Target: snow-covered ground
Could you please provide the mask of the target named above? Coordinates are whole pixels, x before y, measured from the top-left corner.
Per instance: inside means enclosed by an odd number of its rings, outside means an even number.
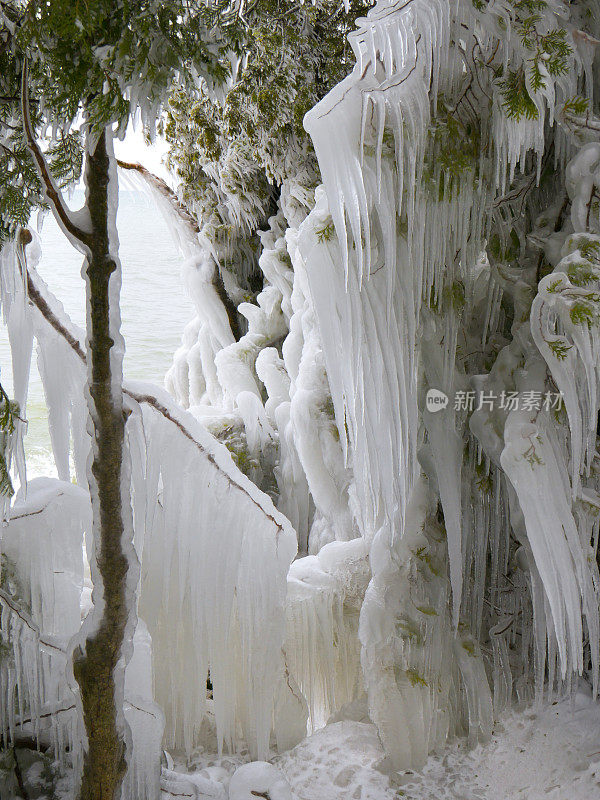
[[[402,777],[406,782],[401,787],[404,797],[419,800],[593,800],[600,798],[600,704],[591,702],[584,694],[578,694],[573,701],[564,701],[537,711],[530,709],[520,712],[512,711],[504,715],[495,728],[491,741],[470,751],[460,744],[448,748],[443,755],[430,758],[421,774]]]
[[[275,772],[265,764],[247,773],[246,790],[239,772],[234,794],[236,800],[252,800],[256,797],[267,797],[271,800],[453,800],[594,800],[600,797],[600,704],[593,702],[581,691],[571,700],[558,702],[539,710],[532,708],[507,712],[495,727],[491,741],[470,750],[463,742],[456,742],[440,754],[431,757],[422,771],[386,774],[386,760],[374,726],[370,723],[346,720],[327,725],[272,762],[288,781],[274,783]],[[173,795],[163,789],[162,796],[166,800],[176,796],[228,798],[227,785],[239,762],[239,758],[210,759],[200,753],[195,765],[205,767],[184,779]]]

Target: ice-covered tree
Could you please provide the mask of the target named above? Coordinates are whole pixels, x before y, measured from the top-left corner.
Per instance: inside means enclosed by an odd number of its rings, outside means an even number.
[[[301,549],[317,555],[328,542],[359,536],[370,553],[371,579],[359,616],[362,663],[371,714],[396,765],[418,763],[453,731],[469,729],[472,739],[489,734],[493,718],[513,696],[571,683],[573,673],[585,674],[596,691],[598,663],[598,593],[594,459],[596,430],[594,253],[596,144],[580,147],[596,136],[595,106],[597,10],[596,4],[533,1],[378,3],[349,37],[356,60],[354,71],[309,112],[304,121],[315,148],[324,187],[313,206],[311,181],[299,169],[281,172],[279,208],[262,240],[259,263],[267,282],[256,307],[240,305],[250,330],[239,342],[222,347],[201,309],[204,290],[198,286],[200,316],[188,328],[170,376],[170,388],[235,451],[243,445],[248,474],[272,492],[295,525]],[[218,181],[223,138],[229,173],[247,163],[247,132],[229,124],[227,99],[203,136],[206,107],[183,105],[176,94],[167,131],[183,176],[201,176],[185,193],[210,222],[212,211],[203,206],[206,182]],[[316,620],[311,648],[294,666],[302,689],[330,708],[340,704],[332,684],[320,689],[322,623]],[[294,647],[296,584],[288,579],[288,656]],[[425,403],[428,390],[445,393],[449,405],[433,414]],[[219,199],[224,212],[243,218],[235,192]],[[278,133],[259,132],[260,153],[278,149]],[[308,607],[333,587],[326,581],[301,599]],[[289,577],[306,568],[303,581],[320,583],[307,562],[297,561]],[[243,383],[231,366],[236,360],[252,367]],[[283,326],[267,327],[278,315],[280,297]],[[573,262],[567,284],[558,276]],[[227,251],[220,263],[237,267]],[[271,463],[275,481],[263,484]]]
[[[198,741],[236,749],[243,736],[253,757],[266,757],[271,743],[283,751],[328,719],[371,717],[394,768],[415,767],[457,733],[475,742],[490,735],[494,718],[515,698],[540,700],[568,690],[580,674],[597,693],[599,662],[598,485],[600,172],[596,0],[381,0],[370,9],[274,4],[257,2],[228,15],[223,7],[200,6],[202,25],[211,26],[204,73],[181,70],[203,37],[185,21],[189,8],[126,6],[82,20],[56,3],[60,19],[24,22],[27,6],[4,4],[3,136],[4,196],[3,302],[15,351],[33,333],[48,364],[62,358],[77,388],[88,351],[35,271],[33,231],[24,230],[32,206],[48,203],[75,240],[90,220],[62,204],[55,183],[76,174],[82,149],[73,133],[81,109],[88,172],[111,124],[125,124],[134,104],[149,97],[152,120],[168,87],[171,101],[163,125],[182,184],[178,195],[139,165],[125,165],[149,187],[172,225],[197,313],[186,327],[166,383],[172,397],[152,387],[117,387],[128,417],[118,421],[132,475],[124,495],[132,498],[136,555],[143,567],[131,590],[150,636],[137,626],[137,657],[153,653],[154,690],[125,681],[125,707],[132,725],[128,791],[131,797],[156,765],[157,743],[149,744],[134,714],[165,720],[164,745],[190,751]],[[60,476],[68,477],[68,433],[73,435],[76,467],[89,452],[74,393],[45,376]],[[30,590],[29,612],[4,593],[2,625],[22,611],[11,639],[47,653],[58,646],[42,625],[54,608],[48,591]],[[176,793],[223,790],[163,769],[163,789]],[[56,685],[51,717],[62,720],[70,695],[52,663],[47,672]],[[37,587],[39,564],[23,570],[23,548],[13,547],[15,569]],[[50,147],[43,156],[33,137],[56,119]],[[11,513],[6,545],[29,513],[16,504]],[[19,105],[30,96],[32,124],[23,142]],[[17,726],[9,692],[0,713],[10,730]],[[78,714],[62,734],[76,752]],[[61,77],[80,49],[84,58],[65,83]],[[73,520],[86,497],[68,495]],[[30,676],[19,693],[34,707]],[[23,381],[16,381],[15,400],[24,409]],[[206,700],[205,677],[210,669],[213,697]],[[28,677],[33,661],[16,651]],[[20,92],[26,55],[31,77]],[[23,281],[31,304],[23,313]]]
[[[255,263],[261,250],[256,234],[275,209],[282,182],[291,176],[314,188],[319,181],[314,151],[303,125],[304,114],[342,79],[352,65],[352,53],[346,39],[357,18],[368,10],[371,2],[353,2],[345,8],[334,0],[305,4],[261,1],[242,8],[244,25],[230,44],[236,55],[236,78],[218,98],[207,91],[192,96],[176,83],[172,90],[163,129],[170,146],[169,160],[181,181],[180,194],[187,206],[194,209],[202,222],[202,234],[215,251],[219,262],[234,269],[242,280],[261,277]]]
[[[593,119],[596,5],[583,3],[506,2],[379,4],[351,38],[358,61],[353,73],[308,114],[304,123],[313,137],[326,191],[316,208],[331,218],[335,232],[320,260],[320,243],[307,236],[299,242],[309,275],[338,421],[344,420],[353,459],[364,536],[371,541],[372,578],[361,612],[362,659],[372,716],[395,763],[418,762],[461,718],[439,713],[464,695],[471,735],[489,732],[493,713],[534,682],[540,695],[545,682],[570,681],[573,673],[587,674],[596,692],[598,665],[598,573],[595,559],[594,462],[597,412],[594,357],[593,280],[574,278],[580,287],[561,296],[570,308],[561,313],[545,299],[547,283],[561,294],[563,273],[583,237],[594,233],[593,175],[597,144],[578,149],[583,124]],[[452,591],[452,615],[445,622],[426,620],[406,584],[411,571],[440,571],[440,534]],[[415,519],[415,492],[422,469],[443,516],[443,532],[436,534],[435,510],[420,509],[428,542],[407,551]],[[443,667],[434,656],[431,638],[447,625],[454,644]],[[451,400],[444,410],[427,409],[425,391],[442,391]],[[559,418],[547,399],[561,389],[567,414]],[[353,358],[339,359],[338,342],[349,344]]]
[[[123,671],[130,657],[136,621],[134,597],[139,578],[139,563],[134,550],[130,487],[130,462],[124,442],[127,410],[123,403],[122,378],[123,341],[121,336],[119,306],[120,270],[115,222],[118,194],[112,139],[140,109],[143,123],[152,127],[174,75],[185,85],[201,73],[207,82],[222,81],[228,72],[220,62],[221,45],[218,27],[220,10],[201,3],[94,3],[83,8],[62,2],[43,3],[2,2],[2,119],[2,237],[22,253],[16,259],[26,273],[25,249],[33,237],[25,227],[34,208],[49,207],[72,244],[83,253],[88,313],[86,340],[88,378],[86,392],[89,407],[92,454],[87,475],[92,504],[94,611],[89,615],[73,655],[73,673],[78,684],[87,739],[80,792],[83,798],[112,798],[118,796],[126,768],[123,713]],[[60,188],[79,179],[85,154],[85,205],[77,213],[70,210]],[[44,154],[38,140],[40,131],[49,146]]]

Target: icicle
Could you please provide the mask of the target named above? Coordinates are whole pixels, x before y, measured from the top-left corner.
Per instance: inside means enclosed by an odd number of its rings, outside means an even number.
[[[569,483],[564,469],[557,457],[558,448],[552,426],[544,422],[541,414],[534,420],[525,412],[512,411],[508,418],[505,435],[506,447],[502,455],[502,465],[517,492],[536,566],[541,578],[551,611],[561,666],[561,675],[564,679],[569,671],[583,672],[583,649],[582,612],[586,617],[593,653],[598,651],[598,598],[571,510]]]
[[[306,698],[308,705],[310,726],[314,728],[322,726],[333,712],[356,698],[357,689],[361,685],[358,631],[358,613],[370,575],[364,539],[356,539],[351,542],[333,542],[324,546],[318,555],[299,559],[292,564],[288,576],[288,593],[286,603],[286,665]]]
[[[164,717],[161,709],[153,702],[153,686],[152,641],[143,620],[139,620],[133,639],[133,653],[125,674],[125,691],[124,714],[132,736],[132,744],[128,756],[128,769],[125,781],[125,795],[128,800],[149,799],[157,797],[160,791],[160,779]]]
[[[82,727],[76,711],[75,696],[66,679],[69,639],[80,627],[80,598],[83,579],[83,536],[90,523],[89,499],[85,491],[68,483],[39,478],[30,482],[26,500],[21,492],[14,504],[8,526],[3,530],[2,553],[10,567],[3,577],[3,588],[0,594],[1,639],[9,646],[12,656],[0,658],[0,685],[9,690],[0,694],[0,729],[5,740],[14,739],[17,730],[28,731],[40,740],[55,744],[58,763],[76,767],[82,752]]]
[[[33,341],[33,328],[31,315],[27,302],[26,282],[23,268],[25,260],[23,245],[19,242],[12,241],[5,245],[0,252],[0,301],[10,343],[13,378],[13,401],[17,403],[19,410],[18,418],[14,420],[14,430],[12,434],[7,434],[8,440],[5,452],[8,469],[14,457],[21,486],[26,487],[26,470],[23,440],[26,430],[26,414],[27,396]],[[2,499],[2,521],[7,520],[10,498],[5,495]],[[33,258],[39,258],[39,243],[36,238],[35,245],[31,249]]]
[[[206,710],[205,685],[209,670],[213,688],[215,719],[220,746],[235,743],[237,726],[241,722],[252,754],[267,754],[275,690],[283,673],[281,651],[284,635],[283,609],[287,569],[296,551],[296,537],[287,520],[272,507],[271,501],[237,470],[226,448],[211,437],[196,420],[180,411],[163,391],[156,396],[174,421],[170,423],[150,405],[142,405],[146,472],[134,471],[134,505],[137,529],[146,531],[136,544],[145,565],[139,613],[149,623],[153,641],[156,697],[165,712],[167,741],[191,749],[200,733]],[[199,486],[210,485],[210,491],[197,496]],[[144,397],[144,386],[130,387]],[[190,696],[190,684],[196,687]]]

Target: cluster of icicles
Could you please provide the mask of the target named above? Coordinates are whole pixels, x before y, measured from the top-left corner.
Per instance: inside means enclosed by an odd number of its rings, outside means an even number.
[[[452,95],[463,76],[450,45],[451,18],[475,26],[474,11],[446,0],[414,0],[405,4],[378,3],[351,39],[358,65],[307,117],[325,185],[313,195],[295,181],[284,182],[279,209],[262,235],[264,288],[253,303],[239,303],[248,331],[236,342],[212,280],[215,262],[190,231],[176,231],[197,316],[187,327],[164,391],[145,385],[125,386],[136,550],[142,567],[133,662],[126,673],[125,714],[133,736],[127,787],[129,798],[156,798],[161,746],[189,751],[200,741],[235,749],[243,738],[254,757],[266,758],[271,744],[288,749],[314,727],[366,695],[369,713],[396,768],[416,766],[452,735],[466,733],[473,742],[490,734],[493,720],[514,697],[543,696],[546,665],[550,692],[585,668],[583,639],[598,653],[598,575],[590,545],[598,535],[592,444],[587,434],[598,410],[597,330],[581,331],[556,322],[570,301],[564,291],[540,292],[540,336],[525,323],[517,342],[504,348],[493,371],[479,380],[479,388],[506,388],[507,376],[522,390],[546,386],[547,364],[566,398],[571,434],[560,439],[543,413],[533,420],[513,411],[494,428],[482,411],[466,421],[451,405],[435,414],[423,410],[423,390],[432,386],[451,396],[469,383],[457,364],[458,327],[477,322],[481,348],[500,330],[502,286],[481,259],[489,203],[528,149],[541,150],[544,127],[510,125],[497,113],[490,124],[497,136],[495,182],[475,181],[471,172],[441,199],[421,190],[431,102],[439,91]],[[12,659],[0,659],[0,726],[6,737],[47,728],[61,757],[81,758],[82,731],[69,667],[69,643],[89,606],[82,541],[91,531],[85,468],[88,451],[84,341],[35,272],[36,239],[25,251],[12,243],[2,251],[2,304],[12,346],[15,397],[26,414],[27,379],[34,338],[47,399],[53,447],[60,480],[31,486],[13,505],[1,548],[26,581],[22,590],[0,594],[3,632],[13,646]],[[437,313],[446,289],[461,281],[465,308]],[[570,356],[559,364],[543,345],[561,336]],[[46,314],[26,299],[26,273],[45,303]],[[232,275],[223,274],[229,295],[242,295]],[[71,442],[78,487],[69,485]]]
[[[217,744],[232,747],[242,732],[254,756],[267,755],[275,698],[288,692],[281,653],[285,632],[284,607],[287,570],[296,552],[296,536],[289,522],[234,465],[229,454],[194,418],[182,411],[164,390],[137,384],[124,387],[125,401],[131,410],[126,434],[131,461],[136,550],[144,570],[138,593],[140,620],[134,639],[134,652],[125,677],[125,716],[133,737],[126,791],[131,798],[156,797],[164,728],[166,745],[192,748],[206,715],[206,681],[210,671]],[[19,334],[28,328],[38,342],[38,361],[47,399],[53,449],[60,480],[33,481],[19,492],[3,531],[2,551],[19,580],[11,585],[9,570],[4,573],[6,587],[0,596],[3,629],[13,657],[0,659],[0,723],[6,737],[40,734],[40,724],[51,730],[59,758],[71,752],[71,764],[78,767],[83,739],[69,655],[82,618],[90,609],[89,589],[84,589],[84,552],[92,552],[89,493],[84,478],[89,449],[85,409],[85,356],[80,336],[35,271],[36,246],[26,249],[11,244],[3,250],[3,307],[10,337],[22,345],[12,349],[15,376],[24,375],[25,392],[18,396],[22,415],[26,412],[26,389],[33,336],[26,348]],[[69,483],[70,439],[79,487]],[[26,279],[44,303],[29,302],[25,291]]]
[[[454,392],[474,387],[456,357],[458,314],[452,304],[435,314],[460,280],[461,328],[465,353],[482,346],[499,330],[502,287],[481,261],[490,206],[531,150],[537,154],[539,174],[544,146],[544,124],[554,122],[554,109],[576,92],[576,76],[589,67],[575,45],[569,73],[536,97],[537,121],[510,121],[495,101],[487,124],[495,154],[495,167],[481,153],[479,164],[465,170],[452,191],[452,175],[445,174],[443,197],[427,187],[433,165],[427,164],[426,133],[438,95],[453,96],[464,75],[459,48],[449,46],[455,21],[477,34],[480,51],[504,49],[504,67],[514,63],[519,46],[506,3],[489,3],[481,19],[469,4],[417,1],[403,4],[379,3],[350,39],[357,59],[356,69],[307,115],[305,123],[315,144],[326,192],[312,214],[330,214],[337,236],[324,246],[318,235],[300,237],[338,423],[347,430],[363,535],[370,543],[372,577],[362,609],[359,633],[370,714],[396,764],[418,763],[437,740],[440,709],[431,711],[442,678],[432,666],[436,644],[426,641],[425,673],[413,675],[412,685],[391,679],[392,669],[409,663],[416,613],[406,622],[406,604],[394,600],[408,554],[399,557],[412,532],[415,477],[423,468],[443,509],[452,596],[455,662],[462,666],[461,628],[486,645],[495,713],[516,693],[526,696],[531,677],[529,654],[534,654],[536,688],[541,698],[547,665],[550,686],[587,671],[596,692],[598,681],[598,573],[594,551],[597,532],[593,468],[597,409],[597,326],[567,326],[569,358],[559,362],[532,337],[528,320],[500,355],[493,376],[471,379],[480,390],[547,391],[549,372],[565,395],[571,433],[558,427],[549,413],[512,412],[498,421],[481,411],[471,416],[470,429],[453,407]],[[489,687],[473,642],[462,643],[473,658],[468,662],[476,689],[462,673],[471,729],[489,730]],[[597,165],[595,150],[572,162],[567,178],[573,206],[573,229],[586,231],[582,213]],[[420,390],[429,387],[445,392],[451,403],[436,414],[424,409]],[[450,697],[445,708],[454,725],[461,714]],[[556,325],[557,312],[541,311],[542,324]],[[430,551],[425,545],[411,554],[430,564]],[[393,615],[401,616],[401,636],[392,632]],[[579,471],[591,477],[581,498]],[[478,319],[479,343],[466,333]],[[566,16],[569,9],[554,3],[551,14]],[[503,36],[493,28],[503,16]],[[450,672],[453,649],[445,645]],[[569,317],[569,303],[559,319]]]

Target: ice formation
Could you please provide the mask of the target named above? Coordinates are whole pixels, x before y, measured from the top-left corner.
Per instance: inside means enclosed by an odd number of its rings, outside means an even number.
[[[158,785],[158,752],[161,745],[190,753],[198,743],[233,750],[246,744],[252,758],[267,758],[272,744],[286,751],[329,720],[353,720],[359,707],[375,723],[392,769],[417,767],[454,735],[466,735],[472,744],[489,738],[495,718],[516,698],[540,700],[569,688],[578,673],[598,689],[600,635],[598,550],[600,496],[596,430],[600,401],[600,223],[594,198],[600,191],[600,147],[592,142],[576,151],[561,109],[582,87],[591,98],[590,50],[568,25],[566,66],[536,91],[530,116],[512,117],[497,96],[500,71],[530,63],[514,3],[437,0],[379,1],[350,37],[357,65],[306,117],[324,182],[314,190],[301,175],[283,181],[276,211],[260,235],[262,289],[245,297],[241,277],[223,266],[194,217],[170,191],[142,170],[133,170],[153,189],[173,230],[196,313],[185,329],[164,390],[144,384],[124,385],[135,551],[141,565],[132,661],[126,673],[124,711],[134,741],[126,791],[131,798],[150,797]],[[53,636],[73,634],[77,626],[84,531],[89,533],[87,413],[82,401],[87,366],[84,340],[35,271],[37,239],[33,233],[2,250],[2,303],[14,352],[15,398],[25,411],[31,343],[36,339],[60,484],[31,486],[12,509],[1,550],[28,579],[27,616],[2,589],[2,633],[12,641],[15,671],[2,667],[1,724],[13,738],[26,708],[35,726],[49,702],[52,720],[66,713],[65,642],[52,656]],[[79,503],[63,533],[77,557],[68,586],[56,587],[43,569],[56,555],[26,562],[18,503],[39,503],[45,491],[56,508]],[[258,792],[289,798],[289,787],[270,766],[242,767],[229,784],[230,800]],[[201,776],[177,774],[170,766],[162,772],[162,789],[192,796],[225,797],[223,786]],[[537,35],[547,37],[568,18],[568,6],[557,0],[540,8]],[[549,130],[557,174],[566,170],[566,199],[547,196]],[[77,714],[51,730],[77,752]],[[57,594],[74,613],[69,630],[55,631]],[[513,221],[528,217],[533,233],[514,237]],[[562,394],[566,413],[542,399],[556,388]],[[24,467],[18,427],[14,447],[24,487]],[[78,488],[65,488],[71,473],[71,438]],[[52,698],[35,682],[46,669]],[[436,411],[427,400],[446,396],[446,407]],[[54,531],[58,520],[45,510],[44,524]],[[539,181],[539,203],[528,200]]]
[[[265,756],[268,751],[274,695],[283,672],[281,653],[284,636],[283,610],[287,570],[296,552],[295,536],[288,521],[274,509],[272,502],[238,471],[225,447],[214,440],[196,420],[176,408],[170,396],[154,387],[129,387],[141,409],[129,422],[129,441],[134,462],[133,499],[138,551],[144,566],[139,609],[152,634],[157,698],[167,717],[167,743],[192,749],[206,711],[206,681],[210,672],[214,712],[219,746],[235,744],[240,723],[253,756]],[[170,416],[145,400],[148,389]],[[198,486],[208,486],[211,491],[198,494]]]
[[[238,727],[241,723],[252,751],[267,755],[275,688],[282,679],[281,650],[284,634],[283,603],[287,570],[296,550],[295,536],[287,520],[276,512],[271,503],[234,465],[228,452],[190,416],[175,406],[171,397],[156,387],[138,385],[125,388],[125,399],[131,411],[128,429],[134,478],[132,495],[136,529],[136,547],[150,581],[142,580],[140,606],[152,624],[156,640],[152,648],[157,679],[157,692],[167,716],[167,741],[191,746],[205,713],[206,679],[211,672],[218,737],[231,745],[238,737]],[[83,377],[86,357],[68,318],[30,267],[30,289],[34,289],[39,302],[29,311],[40,317],[37,337],[57,338],[69,358],[74,385]],[[188,701],[189,679],[174,680],[172,653],[189,646],[188,656],[177,662],[199,681],[195,704]],[[200,515],[193,502],[198,481],[211,487]],[[58,465],[63,451],[60,446],[71,431],[68,423],[52,440]],[[192,624],[188,637],[183,628],[168,625],[169,613]],[[182,503],[181,474],[188,476],[187,503]],[[216,601],[229,583],[228,604]],[[72,396],[63,392],[66,421]],[[263,581],[254,583],[259,569],[266,570]],[[73,432],[74,441],[86,441],[82,432]],[[232,652],[238,652],[237,666],[230,663]],[[178,537],[168,537],[168,530],[178,530]],[[264,531],[261,548],[256,533]],[[264,630],[255,624],[257,619],[264,621]],[[135,704],[129,703],[130,712],[135,716]],[[81,418],[70,418],[73,428]]]
[[[14,739],[25,730],[54,744],[59,758],[64,757],[66,747],[76,741],[77,720],[74,711],[74,696],[66,681],[65,670],[69,640],[80,628],[80,597],[83,584],[83,533],[90,523],[89,497],[84,490],[71,484],[48,479],[37,479],[29,483],[28,499],[21,492],[11,509],[9,522],[2,532],[3,567],[1,596],[3,636],[12,647],[12,659],[2,658],[0,665],[2,692],[0,704],[0,724],[4,737]],[[21,576],[28,576],[24,583]]]
[[[499,332],[502,291],[512,291],[518,313],[527,286],[481,266],[481,255],[492,221],[506,235],[500,196],[533,151],[540,180],[546,121],[553,124],[556,107],[577,93],[576,76],[586,69],[581,49],[571,48],[571,68],[535,95],[535,121],[515,121],[495,102],[490,119],[479,120],[483,131],[489,130],[492,155],[479,150],[477,162],[454,175],[425,135],[439,112],[438,98],[454,94],[459,83],[468,83],[459,98],[466,101],[463,119],[472,119],[473,101],[487,97],[485,78],[472,79],[475,68],[468,58],[469,34],[482,54],[507,65],[525,58],[526,39],[510,31],[521,23],[507,4],[497,3],[480,18],[476,4],[379,2],[350,38],[357,62],[353,72],[308,114],[305,121],[316,148],[325,187],[298,238],[317,318],[337,422],[346,431],[360,512],[359,529],[371,544],[372,579],[361,611],[360,639],[370,711],[395,765],[421,764],[440,736],[442,742],[465,713],[472,736],[490,734],[493,701],[478,645],[461,641],[461,627],[467,624],[474,641],[490,638],[488,662],[496,712],[509,700],[514,688],[521,695],[528,680],[527,650],[535,649],[538,692],[548,658],[552,686],[557,657],[562,679],[584,670],[584,648],[589,645],[592,684],[597,687],[598,581],[594,554],[595,522],[576,506],[579,482],[594,457],[597,412],[596,328],[588,307],[573,317],[572,303],[596,301],[586,273],[577,290],[563,293],[559,274],[546,277],[541,284],[557,294],[542,304],[543,288],[531,311],[533,339],[527,323],[520,330],[515,312],[513,355],[524,374],[514,373],[508,387],[499,367],[492,379],[469,377],[457,354],[458,318],[464,329],[485,309],[482,347]],[[407,577],[393,578],[410,554],[392,556],[410,540],[414,516],[406,516],[420,462],[443,507],[454,625],[445,628],[446,641],[424,647],[428,670],[436,653],[448,654],[454,652],[460,680],[432,711],[427,689],[431,676],[417,672],[412,683],[392,676],[392,670],[413,669],[411,647],[394,645],[393,616],[406,615],[406,600],[395,598],[390,586],[411,583]],[[523,396],[548,391],[547,372],[540,350],[565,397],[570,426],[571,453],[565,449],[564,433],[540,422],[549,415],[509,412],[500,425],[479,407],[464,431],[464,418],[451,406],[436,415],[422,408],[418,393],[429,387],[452,398],[458,389],[514,389]],[[566,170],[574,230],[594,230],[589,211],[598,159],[596,145],[587,145]],[[501,587],[508,565],[510,529],[522,546],[512,600]],[[538,312],[542,328],[558,328],[562,350],[557,361],[536,333]],[[539,30],[561,24],[568,10],[559,3],[540,9]],[[536,626],[519,630],[522,663],[514,664],[516,619],[534,613]],[[465,47],[450,45],[454,23],[469,33]],[[491,505],[474,496],[470,480],[494,495]],[[418,639],[423,630],[402,628],[405,640]],[[418,448],[419,418],[426,434],[426,446]],[[588,486],[581,500],[588,504],[596,491]],[[423,544],[420,555],[429,557],[429,545]],[[489,551],[493,574],[486,573]],[[464,464],[465,437],[470,456]],[[482,308],[482,284],[488,304]],[[463,333],[465,350],[473,346]],[[575,353],[580,356],[573,376]]]
[[[286,606],[286,664],[306,699],[312,727],[322,725],[340,707],[354,700],[361,692],[360,653],[358,639],[358,620],[360,608],[370,575],[365,544],[362,537],[348,542],[334,541],[322,547],[318,555],[301,558],[293,563],[288,574]]]

